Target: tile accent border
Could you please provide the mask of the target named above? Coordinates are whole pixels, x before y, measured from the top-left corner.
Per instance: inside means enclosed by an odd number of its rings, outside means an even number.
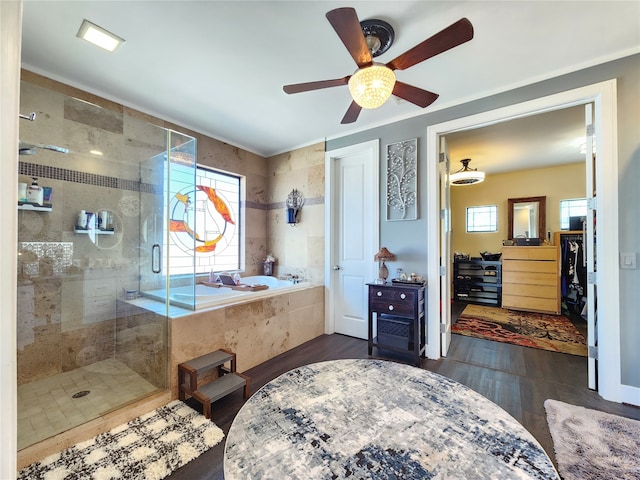
[[[104,175],[95,174],[57,167],[41,165],[20,161],[19,164],[19,174],[33,177],[50,179],[117,189],[147,193],[157,193],[161,191],[162,185],[156,185]]]

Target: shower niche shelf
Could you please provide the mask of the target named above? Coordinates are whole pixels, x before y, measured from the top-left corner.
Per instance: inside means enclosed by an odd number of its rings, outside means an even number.
[[[26,210],[33,211],[48,212],[52,211],[52,205],[50,204],[46,204],[42,205],[29,203],[25,202],[18,202],[18,210]]]
[[[80,234],[87,234],[92,233],[96,235],[114,235],[115,231],[114,230],[86,229],[82,229],[74,228],[74,232]]]

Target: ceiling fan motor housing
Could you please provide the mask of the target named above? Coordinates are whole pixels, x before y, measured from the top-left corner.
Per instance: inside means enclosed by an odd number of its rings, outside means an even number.
[[[395,34],[391,25],[387,22],[377,19],[368,19],[360,22],[361,28],[372,56],[376,57],[386,52],[391,46],[393,42]]]

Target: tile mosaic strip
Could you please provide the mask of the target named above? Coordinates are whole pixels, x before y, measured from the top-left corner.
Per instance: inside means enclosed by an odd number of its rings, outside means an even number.
[[[57,167],[42,165],[19,161],[19,173],[30,177],[45,178],[98,186],[139,192],[152,193],[162,192],[163,185],[156,185],[104,175],[95,174]]]
[[[57,167],[42,165],[20,161],[19,164],[19,174],[32,177],[52,179],[111,188],[123,190],[147,193],[162,193],[163,185],[157,185],[115,177],[84,172]],[[249,201],[245,201],[242,205],[243,207],[261,210],[271,210],[285,208],[285,202],[277,202],[269,204],[265,204]],[[304,200],[306,205],[311,205],[324,204],[324,197],[315,197]]]

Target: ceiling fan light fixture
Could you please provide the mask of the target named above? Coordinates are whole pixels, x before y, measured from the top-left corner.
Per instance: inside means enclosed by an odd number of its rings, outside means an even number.
[[[374,109],[383,105],[391,96],[396,81],[395,72],[382,64],[374,63],[373,65],[357,70],[351,77],[348,82],[348,87],[354,101],[363,108],[370,109]]]
[[[485,173],[477,170],[478,169],[472,169],[468,166],[471,159],[462,159],[461,162],[463,166],[460,170],[450,175],[450,184],[459,186],[476,184],[484,181],[485,177]]]

